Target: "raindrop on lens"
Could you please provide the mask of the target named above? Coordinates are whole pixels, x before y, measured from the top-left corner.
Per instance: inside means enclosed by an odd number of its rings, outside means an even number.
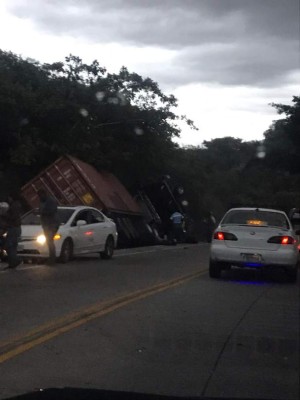
[[[87,110],[83,108],[82,107],[79,111],[79,112],[83,117],[87,117],[89,114]]]
[[[111,104],[117,105],[119,103],[119,99],[116,97],[112,97],[108,98],[108,103]]]
[[[264,158],[266,154],[265,149],[266,148],[262,145],[261,145],[257,147],[257,158],[261,158],[260,159]]]
[[[24,126],[28,124],[29,124],[29,120],[27,118],[23,118],[22,120],[21,118],[20,125],[20,126]]]
[[[134,131],[136,135],[140,136],[144,134],[144,133],[143,129],[142,129],[138,127],[134,128]]]
[[[125,98],[124,94],[119,92],[117,95],[120,101],[121,106],[122,105],[126,105],[127,101],[126,100],[126,96]]]
[[[98,91],[95,95],[96,99],[100,102],[102,101],[105,95],[105,93],[101,91]]]

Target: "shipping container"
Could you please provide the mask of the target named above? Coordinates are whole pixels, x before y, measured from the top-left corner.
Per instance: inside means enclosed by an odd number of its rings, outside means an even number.
[[[72,206],[85,205],[95,207],[99,209],[115,221],[119,234],[119,246],[124,247],[151,244],[154,242],[153,234],[151,229],[145,220],[140,206],[123,185],[113,174],[106,171],[99,172],[92,166],[74,157],[68,156],[62,156],[29,182],[22,187],[22,195],[31,209],[39,206],[39,199],[37,193],[39,189],[43,188],[58,201],[59,205]]]
[[[143,214],[138,204],[121,183],[113,174],[105,171],[98,172],[94,167],[74,157],[69,156],[65,156],[60,158],[25,185],[22,189],[22,194],[30,206],[33,208],[38,206],[39,202],[37,193],[40,188],[44,188],[57,200],[60,205],[67,205],[71,206],[86,205],[95,207],[104,211],[125,212],[129,214],[139,215]]]

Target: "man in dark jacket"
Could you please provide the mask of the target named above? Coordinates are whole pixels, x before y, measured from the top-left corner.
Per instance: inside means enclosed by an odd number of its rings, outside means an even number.
[[[21,235],[21,204],[18,199],[17,195],[12,194],[8,196],[8,201],[9,207],[4,217],[6,227],[7,237],[6,235],[5,248],[7,253],[8,263],[8,268],[16,268],[21,262],[17,255],[18,242]]]
[[[59,226],[57,211],[57,202],[54,198],[47,194],[44,189],[39,189],[38,194],[40,201],[40,210],[41,222],[46,239],[49,251],[49,255],[48,264],[54,264],[56,260],[56,252],[54,242],[54,236],[58,230]]]

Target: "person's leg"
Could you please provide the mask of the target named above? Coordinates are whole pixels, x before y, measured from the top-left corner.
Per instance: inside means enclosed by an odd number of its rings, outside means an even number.
[[[210,243],[211,243],[212,239],[213,232],[213,228],[210,224],[208,227],[207,236],[207,242]]]
[[[177,226],[173,225],[170,231],[170,243],[174,245],[177,244],[176,231],[176,227]]]
[[[0,235],[0,263],[2,260],[2,258],[4,258],[5,242],[5,241],[2,235],[3,235],[3,232],[1,232]]]
[[[46,227],[44,227],[44,231],[48,247],[49,252],[49,256],[48,263],[53,264],[55,263],[56,259],[56,252],[53,238],[56,232],[56,230],[54,227],[50,226]]]
[[[180,225],[178,229],[178,240],[180,243],[184,243],[185,241],[185,236],[184,231],[182,226]]]
[[[17,256],[17,250],[19,237],[21,236],[21,228],[15,227],[10,227],[12,228],[8,228],[7,232],[6,243],[6,248],[8,260],[8,263],[10,268],[14,268],[16,267],[20,264],[20,260]]]
[[[174,238],[178,241],[176,242],[181,242],[181,226],[178,224],[177,223],[174,227]]]

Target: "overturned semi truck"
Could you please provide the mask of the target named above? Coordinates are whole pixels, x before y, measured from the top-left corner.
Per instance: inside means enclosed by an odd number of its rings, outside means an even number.
[[[170,213],[176,210],[183,212],[183,207],[171,186],[169,178],[164,177],[155,184],[142,187],[132,196],[129,192],[115,175],[106,171],[98,171],[92,166],[74,157],[66,155],[59,158],[22,187],[21,193],[29,208],[35,208],[39,206],[38,192],[42,187],[53,196],[61,206],[72,206],[85,205],[94,207],[102,211],[116,223],[119,235],[118,247],[128,247],[167,243],[168,224]],[[187,241],[194,241],[189,239],[187,234]],[[175,190],[180,192],[180,188]]]
[[[39,201],[37,193],[39,189],[43,188],[56,199],[59,205],[64,206],[72,206],[85,205],[94,207],[100,210],[115,221],[119,234],[119,247],[128,247],[149,244],[155,242],[155,236],[152,231],[151,227],[147,226],[141,207],[131,195],[120,181],[111,173],[104,171],[99,172],[92,166],[74,157],[68,156],[61,157],[22,187],[21,193],[29,208],[35,208],[39,206]]]

